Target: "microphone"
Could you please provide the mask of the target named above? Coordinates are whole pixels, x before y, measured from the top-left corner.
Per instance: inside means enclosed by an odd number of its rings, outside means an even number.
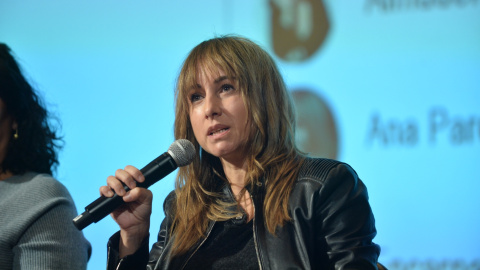
[[[158,157],[140,170],[145,177],[145,181],[141,183],[137,183],[138,188],[139,187],[147,188],[172,172],[178,167],[186,166],[192,162],[195,154],[195,149],[192,143],[185,139],[180,139],[173,142],[167,151]],[[78,230],[82,230],[93,222],[96,223],[112,212],[124,202],[122,197],[115,194],[111,197],[102,196],[84,208],[86,211],[72,220]],[[128,191],[131,189],[123,183],[124,190]]]

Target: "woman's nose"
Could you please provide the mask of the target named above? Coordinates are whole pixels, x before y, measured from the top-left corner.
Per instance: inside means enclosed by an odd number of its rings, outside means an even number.
[[[205,113],[205,117],[207,118],[211,118],[222,115],[221,114],[221,102],[219,98],[217,96],[213,95],[207,95],[205,99],[205,108],[204,106]]]

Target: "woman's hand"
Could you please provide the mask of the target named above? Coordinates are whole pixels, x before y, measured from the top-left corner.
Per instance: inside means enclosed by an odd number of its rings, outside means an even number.
[[[115,176],[109,176],[107,179],[107,186],[100,187],[100,193],[106,197],[112,197],[115,192],[118,196],[122,196],[126,203],[121,206],[111,213],[112,217],[120,227],[120,234],[121,236],[119,250],[121,258],[134,252],[140,247],[142,240],[149,235],[150,218],[152,206],[152,192],[144,188],[136,187],[136,182],[143,182],[145,179],[142,173],[136,168],[129,165],[123,169],[119,169],[115,172]],[[127,192],[124,189],[122,182],[126,184],[131,190]]]

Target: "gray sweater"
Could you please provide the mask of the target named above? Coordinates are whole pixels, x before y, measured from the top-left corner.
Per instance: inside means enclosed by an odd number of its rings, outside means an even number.
[[[26,173],[26,174],[13,176],[0,182],[0,269],[86,269],[91,250],[90,244],[84,237],[82,232],[77,230],[73,224],[72,219],[77,215],[74,203],[67,189],[59,182],[47,174]]]

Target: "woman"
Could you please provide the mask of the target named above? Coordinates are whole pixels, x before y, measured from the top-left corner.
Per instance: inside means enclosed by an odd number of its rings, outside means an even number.
[[[164,202],[165,217],[156,242],[148,255],[149,216],[151,211],[152,193],[144,188],[135,188],[135,182],[143,182],[144,178],[138,169],[128,166],[107,178],[108,185],[100,188],[102,195],[113,196],[113,191],[124,197],[127,204],[111,214],[120,227],[120,231],[110,239],[108,269],[209,269],[376,269],[380,248],[371,241],[376,233],[373,216],[368,201],[366,188],[351,167],[338,161],[310,158],[297,150],[294,141],[294,109],[283,81],[274,62],[266,52],[253,42],[241,37],[227,36],[205,41],[194,48],[185,61],[179,75],[176,92],[175,138],[189,139],[197,149],[193,163],[179,169],[175,189]],[[123,190],[122,181],[132,189],[127,193]]]
[[[85,269],[91,252],[90,245],[81,232],[76,229],[71,220],[76,216],[76,209],[73,200],[65,187],[51,176],[53,170],[58,163],[57,152],[59,139],[48,120],[46,111],[35,92],[25,78],[6,44],[0,43],[0,204],[3,208],[0,212],[0,269]]]

